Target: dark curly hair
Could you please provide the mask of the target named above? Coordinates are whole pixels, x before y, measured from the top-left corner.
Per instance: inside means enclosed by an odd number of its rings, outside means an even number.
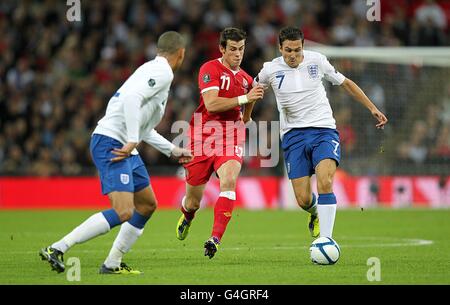
[[[238,42],[239,41],[244,40],[248,37],[247,36],[246,32],[240,29],[231,27],[228,27],[223,30],[220,34],[220,45],[224,48],[226,48],[227,42],[227,40],[230,40]]]
[[[303,45],[304,41],[304,35],[302,31],[298,28],[296,27],[288,26],[283,28],[282,28],[279,33],[279,45],[282,46],[282,43],[286,40],[292,40],[290,41],[297,40],[301,40]]]

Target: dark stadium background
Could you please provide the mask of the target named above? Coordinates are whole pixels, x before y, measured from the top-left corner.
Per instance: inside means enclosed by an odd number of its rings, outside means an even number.
[[[108,100],[125,79],[140,65],[155,56],[157,36],[168,30],[179,30],[188,41],[185,61],[173,84],[165,116],[157,130],[171,140],[177,135],[170,132],[171,122],[178,120],[188,120],[198,104],[197,75],[199,66],[207,60],[219,57],[218,38],[220,30],[227,26],[241,27],[249,34],[242,67],[254,77],[265,61],[277,56],[277,36],[279,28],[287,24],[300,26],[306,35],[306,48],[317,43],[326,46],[369,47],[448,47],[450,43],[450,1],[381,1],[381,22],[367,22],[365,1],[337,0],[304,1],[284,0],[216,1],[196,0],[146,1],[81,1],[81,21],[70,22],[65,18],[68,7],[64,1],[45,1],[0,1],[0,208],[53,207],[97,207],[108,202],[100,194],[95,168],[90,158],[88,148],[91,132],[104,113]],[[341,135],[343,160],[338,178],[347,193],[350,206],[360,205],[355,189],[362,185],[367,189],[367,197],[373,197],[366,205],[399,205],[448,206],[450,161],[450,75],[448,67],[438,70],[412,65],[386,65],[366,64],[361,68],[347,59],[331,61],[342,73],[356,81],[385,112],[390,121],[384,133],[377,133],[368,112],[336,88],[331,88],[328,93]],[[238,203],[247,208],[278,207],[285,203],[283,178],[284,166],[282,158],[275,168],[260,168],[259,156],[245,158],[242,187],[262,193],[253,204],[245,198]],[[183,186],[178,165],[149,146],[141,145],[140,152],[147,165],[162,206],[175,207]],[[272,94],[268,95],[255,107],[254,121],[277,121],[278,117]],[[446,17],[444,24],[435,18],[421,19],[418,12],[434,4]],[[208,199],[214,200],[216,182],[212,181]],[[16,194],[27,187],[30,196],[25,199]],[[178,189],[177,197],[164,198],[173,188]],[[432,189],[432,199],[423,189]]]

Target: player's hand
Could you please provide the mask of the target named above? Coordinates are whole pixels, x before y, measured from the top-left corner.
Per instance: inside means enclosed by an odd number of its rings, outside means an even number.
[[[378,123],[376,126],[379,129],[384,129],[384,125],[388,122],[388,120],[384,114],[380,111],[377,109],[376,109],[371,112],[373,116],[377,119]]]
[[[247,100],[248,98],[249,102],[254,102],[258,100],[263,98],[264,94],[264,90],[263,86],[259,85],[257,85],[251,89],[247,95]]]
[[[193,157],[191,151],[183,148],[177,147],[176,147],[172,150],[171,155],[171,156],[177,160],[180,164],[184,164],[189,162],[192,161]]]
[[[112,150],[112,154],[118,156],[111,159],[109,161],[116,162],[120,161],[130,156],[132,151],[137,147],[138,143],[129,142],[126,144],[121,148],[120,149],[116,148]]]

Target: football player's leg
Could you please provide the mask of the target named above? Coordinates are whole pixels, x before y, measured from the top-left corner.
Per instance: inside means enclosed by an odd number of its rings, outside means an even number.
[[[318,213],[320,221],[321,226],[320,235],[322,237],[332,237],[332,234],[335,220],[336,210],[336,198],[333,192],[333,188],[332,184],[334,175],[336,171],[336,161],[332,159],[325,159],[320,161],[316,168],[317,186],[319,195],[318,202]]]
[[[194,219],[196,211],[200,208],[200,204],[206,184],[195,185],[191,185],[188,183],[186,183],[186,195],[183,197],[181,207],[180,209],[182,213],[178,221],[176,229],[176,235],[179,240],[184,240],[187,236],[193,219]]]
[[[205,254],[211,258],[212,258],[217,250],[220,241],[224,233],[231,218],[236,198],[236,194],[235,192],[237,179],[241,169],[241,163],[235,159],[229,159],[220,165],[220,159],[218,162],[218,167],[217,172],[220,182],[220,194],[214,208],[214,222],[211,237],[205,244]]]
[[[320,237],[332,237],[336,213],[336,198],[333,192],[333,179],[338,165],[340,161],[340,152],[339,137],[337,131],[327,129],[321,133],[318,142],[312,154],[313,162],[315,169],[317,181],[317,186],[319,195],[318,200],[318,213],[321,226]]]
[[[310,232],[312,237],[318,237],[320,233],[319,222],[317,211],[317,198],[315,194],[311,190],[310,176],[304,176],[304,177],[292,179],[291,181],[296,199],[299,206],[307,212],[309,213],[308,220],[308,228]]]
[[[123,222],[125,217],[124,210],[121,206],[117,205],[117,211],[114,207],[115,202],[112,201],[111,196],[114,191],[132,191],[129,185],[129,174],[131,174],[131,169],[127,160],[115,163],[111,163],[110,159],[113,155],[109,152],[115,148],[119,148],[123,145],[114,139],[100,135],[94,135],[91,140],[90,147],[92,157],[96,166],[99,171],[103,194],[109,194],[113,208],[93,215],[60,240],[45,248],[40,251],[41,257],[49,262],[53,268],[60,272],[64,271],[63,254],[71,248],[74,244],[82,243],[95,237],[104,234],[114,227]]]
[[[74,229],[60,240],[56,242],[49,247],[40,250],[40,254],[42,258],[47,260],[51,264],[52,268],[60,272],[64,271],[63,254],[74,245],[83,243],[91,239],[108,232],[114,227],[131,217],[132,212],[132,193],[128,192],[113,192],[108,195],[110,199],[113,209],[108,210],[94,214]]]
[[[199,156],[201,157],[196,157],[188,164],[184,165],[186,172],[186,194],[182,200],[180,209],[182,213],[176,225],[176,235],[179,240],[184,240],[187,236],[193,219],[194,219],[196,211],[200,208],[200,204],[203,194],[205,186],[209,179],[213,171],[213,157]]]
[[[312,236],[315,237],[319,235],[319,223],[317,215],[316,195],[311,190],[310,178],[314,171],[311,155],[312,149],[310,143],[311,137],[306,131],[298,130],[292,130],[283,137],[282,144],[286,168],[288,176],[291,181],[296,199],[298,205],[310,214],[308,218],[308,228]]]
[[[122,263],[122,258],[124,254],[128,253],[132,246],[142,234],[145,225],[156,209],[157,205],[157,201],[150,185],[150,182],[148,174],[142,161],[139,156],[132,156],[132,162],[136,167],[133,172],[134,189],[135,193],[133,194],[131,215],[127,221],[123,223],[119,232],[115,240],[108,256],[99,272],[102,273],[111,273],[104,269],[117,270],[123,273],[141,273],[138,271],[133,270]]]
[[[296,199],[298,205],[303,209],[309,213],[315,215],[317,214],[316,209],[316,196],[313,192],[312,194],[310,178],[309,176],[305,176],[299,178],[291,179],[291,181]]]

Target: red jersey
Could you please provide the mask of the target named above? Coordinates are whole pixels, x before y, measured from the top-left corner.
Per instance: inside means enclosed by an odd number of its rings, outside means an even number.
[[[207,91],[213,89],[219,90],[218,97],[230,98],[237,97],[241,95],[247,94],[254,79],[241,69],[236,72],[229,69],[222,64],[221,59],[216,59],[207,62],[201,66],[198,77],[198,84],[200,91],[200,104],[195,113],[202,113],[203,121],[213,120],[220,121],[236,121],[240,119],[240,106],[224,112],[211,114],[206,110],[202,94]]]
[[[198,83],[200,94],[200,104],[194,113],[190,122],[191,132],[191,138],[195,132],[199,137],[196,139],[204,139],[209,137],[216,131],[209,128],[204,128],[205,124],[208,126],[207,122],[215,121],[220,123],[223,127],[223,135],[225,140],[227,134],[230,136],[229,130],[226,130],[226,123],[231,124],[234,122],[241,121],[241,107],[239,106],[224,112],[216,113],[209,113],[205,106],[202,94],[209,90],[218,90],[218,97],[231,98],[247,94],[251,88],[253,80],[244,70],[233,71],[229,69],[222,64],[221,59],[216,59],[207,62],[201,66],[198,77]],[[235,133],[235,145],[241,143],[245,140],[245,131],[244,138],[239,137],[238,141]],[[196,131],[193,130],[196,125]],[[201,132],[201,136],[197,133]],[[201,125],[201,130],[199,128]]]

